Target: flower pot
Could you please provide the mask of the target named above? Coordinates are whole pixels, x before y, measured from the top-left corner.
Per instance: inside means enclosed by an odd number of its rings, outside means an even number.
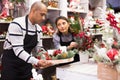
[[[89,59],[89,55],[84,51],[79,51],[80,62],[83,63],[88,63]]]
[[[120,74],[120,64],[117,64],[116,67],[117,72]]]
[[[120,76],[119,78],[120,74],[119,75],[115,67],[116,66],[110,65],[108,65],[102,62],[98,62],[97,67],[97,76],[99,80],[120,80]]]

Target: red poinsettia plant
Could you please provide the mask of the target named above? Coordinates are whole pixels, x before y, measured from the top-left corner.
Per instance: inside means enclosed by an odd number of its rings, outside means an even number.
[[[88,51],[94,48],[93,45],[94,44],[92,38],[92,36],[91,35],[87,35],[83,30],[82,32],[78,32],[80,33],[74,35],[75,37],[74,38],[75,40],[78,44],[78,49],[83,51],[88,50]]]
[[[116,18],[120,18],[118,17],[116,17],[115,14],[111,13],[108,13],[107,16],[107,18],[106,18],[109,22],[111,27],[115,28],[119,31],[117,32],[120,32],[120,22],[116,20],[118,19]]]

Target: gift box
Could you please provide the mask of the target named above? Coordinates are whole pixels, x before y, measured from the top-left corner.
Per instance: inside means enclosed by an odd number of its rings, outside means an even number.
[[[98,79],[103,80],[120,80],[120,73],[118,73],[115,66],[105,64],[101,62],[98,62],[97,73],[97,75]]]

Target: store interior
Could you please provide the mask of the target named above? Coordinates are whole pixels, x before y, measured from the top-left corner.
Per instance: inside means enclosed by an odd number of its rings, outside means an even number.
[[[8,28],[9,25],[15,18],[27,15],[28,14],[32,4],[36,1],[40,1],[44,3],[47,7],[48,8],[48,12],[46,18],[46,19],[43,23],[39,24],[41,27],[43,34],[43,36],[41,37],[43,45],[43,48],[47,51],[52,53],[55,49],[52,37],[56,30],[55,19],[60,16],[64,16],[68,18],[70,21],[75,20],[75,18],[76,14],[79,21],[79,25],[80,29],[78,30],[78,34],[82,32],[84,32],[87,37],[89,37],[85,39],[89,40],[86,43],[90,41],[89,38],[92,40],[94,46],[92,47],[91,51],[86,50],[84,51],[78,51],[78,54],[80,55],[82,52],[87,53],[88,58],[84,57],[84,58],[80,57],[80,61],[74,63],[68,64],[61,66],[57,66],[60,64],[70,62],[74,59],[72,58],[60,59],[56,59],[55,61],[55,65],[52,66],[44,69],[35,69],[33,66],[33,72],[34,80],[74,80],[72,79],[79,80],[120,80],[120,51],[119,53],[120,45],[119,43],[120,39],[120,0],[0,0],[0,54],[2,58],[3,50],[3,46]],[[116,56],[116,54],[113,50],[113,48],[117,48],[118,52]],[[66,48],[61,47],[61,50],[64,50]],[[1,66],[3,65],[0,65],[0,70],[2,69]],[[70,23],[71,25],[75,23]],[[43,29],[43,28],[47,28],[48,29]],[[83,41],[85,40],[84,38]],[[79,43],[82,44],[84,43]]]

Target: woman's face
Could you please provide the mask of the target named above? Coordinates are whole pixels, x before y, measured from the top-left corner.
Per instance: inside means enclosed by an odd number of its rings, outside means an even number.
[[[66,20],[62,19],[59,19],[57,22],[57,27],[60,32],[64,34],[67,33],[68,33],[69,25],[69,24]]]

